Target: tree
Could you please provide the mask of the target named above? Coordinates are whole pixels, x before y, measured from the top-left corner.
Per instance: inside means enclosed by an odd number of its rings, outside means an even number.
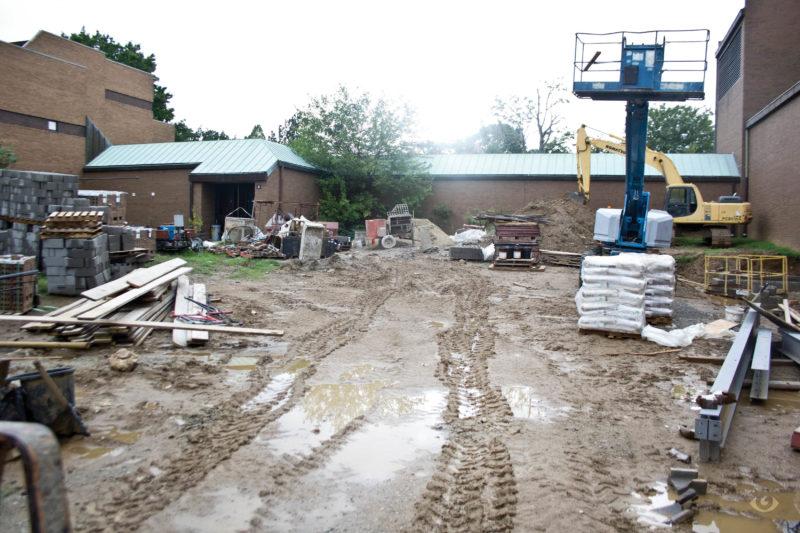
[[[297,118],[296,135],[289,144],[300,156],[327,172],[318,178],[321,193],[320,210],[321,217],[339,221],[346,229],[363,224],[363,220],[371,216],[385,217],[387,210],[397,203],[407,203],[412,209],[418,206],[431,192],[431,182],[424,163],[415,156],[412,144],[407,140],[413,116],[408,108],[392,106],[383,99],[373,99],[368,93],[352,94],[344,87],[339,87],[334,93],[313,98]]]
[[[245,139],[265,139],[265,135],[261,125],[260,124],[256,124],[251,131],[249,135],[246,136]]]
[[[568,93],[560,82],[548,82],[536,88],[534,97],[512,95],[504,99],[497,96],[492,109],[495,116],[499,122],[509,125],[521,133],[524,140],[523,151],[547,153],[563,153],[569,151],[568,144],[571,134],[563,130],[563,117],[560,113],[560,108],[563,104],[568,103]],[[526,132],[533,130],[535,142],[530,142],[534,139]]]
[[[478,133],[459,142],[454,147],[456,153],[489,153],[494,154],[521,153],[525,153],[525,141],[524,136],[521,130],[508,124],[498,122],[481,128]]]
[[[61,36],[103,52],[109,59],[152,74],[156,69],[156,59],[154,54],[145,55],[141,50],[141,45],[129,42],[124,45],[115,41],[110,35],[101,34],[98,30],[92,36],[82,28],[80,32],[69,35],[63,34]],[[154,91],[152,109],[154,118],[163,122],[170,122],[175,118],[174,109],[169,106],[169,102],[173,95],[167,91],[166,87],[154,83]],[[155,77],[156,83],[159,78]]]
[[[685,105],[671,105],[662,104],[650,110],[648,118],[648,137],[647,146],[651,149],[667,153],[710,153],[714,151],[714,130],[711,110]]]
[[[0,169],[5,168],[17,161],[15,153],[13,149],[0,145]]]
[[[231,138],[223,131],[210,130],[205,130],[201,127],[195,130],[186,124],[185,120],[181,120],[175,124],[175,142],[199,141],[220,140],[228,140]]]
[[[304,112],[298,110],[288,119],[283,124],[278,126],[277,130],[272,131],[267,138],[271,141],[287,145],[297,138],[298,129],[304,118]]]

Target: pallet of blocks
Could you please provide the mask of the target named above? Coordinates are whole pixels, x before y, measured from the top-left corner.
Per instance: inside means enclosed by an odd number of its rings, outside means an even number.
[[[81,324],[60,324],[41,322],[33,322],[23,325],[22,329],[31,332],[47,332],[56,336],[54,340],[71,344],[76,349],[87,348],[94,345],[120,344],[139,346],[151,332],[153,328],[117,325],[92,324],[93,320],[111,320],[123,323],[138,321],[163,321],[170,315],[174,305],[177,280],[191,271],[184,260],[177,258],[148,268],[140,268],[118,279],[82,292],[79,299],[46,315],[54,318],[79,319],[86,322]]]
[[[20,314],[25,313],[34,307],[34,298],[37,287],[36,265],[37,261],[35,256],[12,255],[2,255],[0,259],[0,276],[8,276],[0,280],[0,314]],[[18,274],[32,272],[32,274],[22,276]]]

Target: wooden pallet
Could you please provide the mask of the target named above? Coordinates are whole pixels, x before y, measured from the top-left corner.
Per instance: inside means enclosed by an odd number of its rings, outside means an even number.
[[[585,329],[581,328],[578,330],[580,334],[589,335],[597,335],[604,336],[611,339],[641,339],[641,335],[637,333],[619,332],[602,330],[590,329]]]

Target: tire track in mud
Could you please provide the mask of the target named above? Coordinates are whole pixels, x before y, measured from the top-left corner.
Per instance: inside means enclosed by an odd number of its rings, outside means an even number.
[[[133,531],[146,520],[166,507],[204,479],[209,472],[243,446],[249,444],[263,428],[291,409],[306,392],[306,380],[315,374],[317,364],[334,351],[363,335],[367,330],[373,316],[401,284],[396,276],[390,281],[390,271],[376,264],[370,274],[360,277],[367,289],[350,306],[351,312],[295,339],[290,345],[287,360],[306,359],[310,364],[297,372],[292,382],[264,403],[245,410],[242,406],[270,384],[270,377],[259,368],[255,380],[248,391],[238,393],[220,405],[212,408],[187,437],[188,442],[180,453],[155,466],[161,471],[157,476],[143,467],[135,472],[115,481],[115,488],[105,497],[99,495],[97,502],[81,505],[76,514],[76,529],[83,531]],[[357,419],[340,431],[309,458],[295,466],[301,469],[309,468],[326,456],[326,451],[334,450],[361,421]]]
[[[443,288],[454,295],[455,309],[455,324],[438,335],[439,362],[435,376],[448,388],[448,400],[444,419],[450,434],[448,442],[443,446],[436,470],[416,506],[412,531],[507,531],[513,528],[517,499],[517,491],[511,458],[503,437],[509,429],[513,414],[501,391],[491,385],[488,373],[488,359],[494,355],[495,332],[489,321],[489,297],[492,291],[485,280],[472,276]]]

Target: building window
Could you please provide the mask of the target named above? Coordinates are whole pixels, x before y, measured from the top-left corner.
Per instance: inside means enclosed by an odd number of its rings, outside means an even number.
[[[47,123],[47,127],[49,131],[56,131],[58,130],[57,126],[57,122],[52,120],[48,120]]]
[[[718,57],[717,88],[717,100],[721,99],[736,82],[740,78],[741,72],[741,33],[742,26],[740,25],[731,37],[726,47]]]

